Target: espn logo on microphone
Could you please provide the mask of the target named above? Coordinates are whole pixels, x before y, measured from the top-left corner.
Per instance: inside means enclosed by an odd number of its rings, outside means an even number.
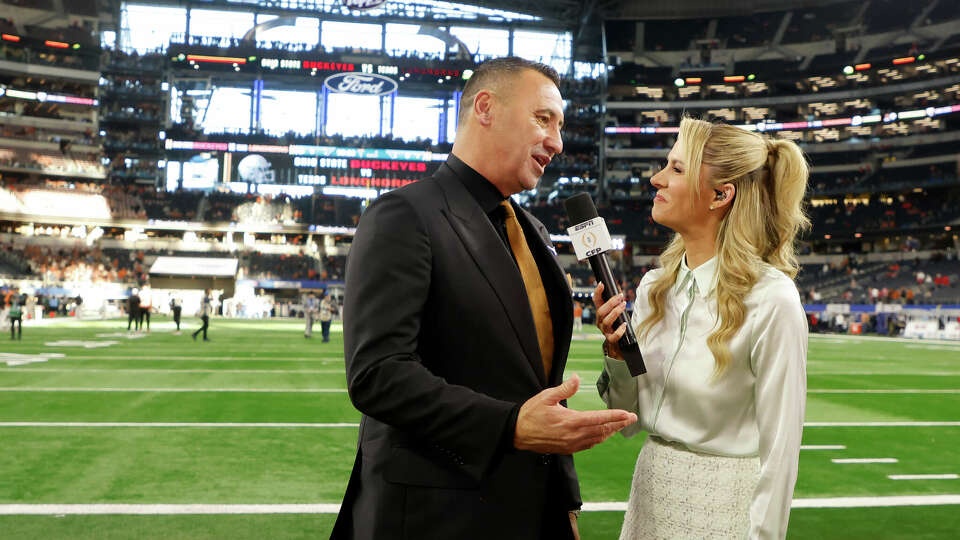
[[[578,260],[584,260],[592,256],[608,251],[612,248],[611,239],[603,218],[597,217],[568,228],[568,233],[575,250],[576,256]]]

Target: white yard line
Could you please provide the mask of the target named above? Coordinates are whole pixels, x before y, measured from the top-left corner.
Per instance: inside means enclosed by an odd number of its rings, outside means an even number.
[[[0,392],[113,392],[135,392],[186,393],[190,392],[205,393],[346,393],[347,389],[337,388],[172,388],[166,387],[148,388],[86,387],[0,387]]]
[[[960,389],[808,389],[807,394],[956,394],[960,393]]]
[[[211,423],[189,422],[0,422],[0,428],[5,427],[88,427],[92,428],[113,427],[171,428],[186,427],[231,428],[237,427],[244,428],[300,428],[359,427],[358,423]],[[815,422],[805,423],[805,427],[960,427],[960,422]]]
[[[885,463],[898,463],[898,458],[839,458],[837,459],[832,459],[831,462],[838,464],[862,464]]]
[[[23,372],[79,373],[209,373],[248,374],[344,374],[344,369],[293,369],[289,370],[271,369],[195,369],[129,368],[118,368],[114,369],[106,368],[23,368],[19,368],[6,370],[0,369],[0,375],[5,374]]]
[[[879,421],[877,422],[805,422],[803,427],[960,427],[960,421]]]
[[[199,362],[208,361],[246,361],[279,362],[291,361],[300,362],[344,362],[344,357],[289,357],[285,358],[242,357],[224,356],[218,357],[196,356],[163,356],[141,355],[116,355],[104,356],[74,355],[70,354],[65,358],[59,360],[85,360],[128,361],[195,361]]]
[[[201,422],[0,422],[0,428],[5,427],[57,427],[80,428],[111,428],[115,427],[126,428],[358,428],[360,423],[223,423]]]
[[[825,371],[821,372],[815,371],[808,371],[807,376],[960,376],[960,370],[956,371],[910,371],[908,368],[900,371]]]
[[[232,514],[334,514],[339,512],[341,504],[322,504],[0,504],[0,515],[180,515],[203,514],[221,515]],[[960,495],[942,495],[865,497],[809,498],[793,499],[792,508],[843,508],[954,505],[960,504]],[[624,512],[628,502],[585,502],[582,509],[588,512]]]
[[[841,445],[801,445],[800,449],[803,450],[845,450],[847,446]]]
[[[916,345],[950,345],[960,347],[960,342],[947,340],[899,338],[895,338],[879,336],[859,335],[854,336],[841,334],[809,334],[810,341],[831,341],[835,340],[850,341],[864,341],[887,342],[909,343]]]
[[[960,478],[960,475],[956,474],[920,474],[908,475],[888,475],[888,478],[892,480],[924,480],[955,479]]]
[[[868,507],[915,506],[956,505],[960,504],[960,494],[947,494],[941,495],[886,496],[868,497],[807,498],[793,499],[791,508],[845,508]]]

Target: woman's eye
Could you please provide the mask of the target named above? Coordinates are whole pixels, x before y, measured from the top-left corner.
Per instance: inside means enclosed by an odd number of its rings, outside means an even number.
[[[676,173],[681,174],[682,174],[682,170],[676,167],[673,168],[673,169]]]

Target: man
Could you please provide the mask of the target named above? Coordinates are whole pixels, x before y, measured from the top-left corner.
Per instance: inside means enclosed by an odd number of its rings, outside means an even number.
[[[207,335],[209,324],[209,320],[210,316],[213,312],[211,289],[206,289],[203,297],[201,301],[200,314],[202,325],[199,329],[195,330],[192,334],[192,339],[196,341],[198,334],[202,333],[204,342],[209,341]]]
[[[150,333],[150,318],[152,307],[152,289],[149,284],[146,284],[140,292],[140,296],[139,315],[138,319],[137,330],[142,330],[144,322],[146,322],[146,331]]]
[[[10,321],[10,326],[11,340],[17,339],[22,341],[22,325],[23,305],[21,301],[21,296],[17,292],[15,288],[13,293],[10,297],[10,305],[7,314],[7,316]],[[15,324],[17,330],[15,335]]]
[[[326,343],[329,342],[330,328],[336,308],[329,294],[324,294],[324,295],[320,303],[319,314],[319,319],[321,324],[322,338],[322,342]]]
[[[576,376],[561,384],[573,324],[571,293],[542,224],[509,200],[510,195],[534,188],[552,156],[561,152],[562,102],[554,69],[518,58],[501,58],[482,64],[466,84],[461,101],[456,142],[449,158],[432,177],[381,196],[361,218],[347,262],[343,316],[348,391],[355,406],[363,413],[355,463],[332,539],[576,539],[576,517],[581,501],[571,453],[593,446],[637,419],[626,411],[570,411],[563,403],[580,385]]]
[[[134,288],[132,291],[127,303],[128,321],[128,326],[127,330],[131,331],[131,322],[133,325],[133,330],[139,330],[139,320],[140,298],[138,294],[138,289]]]
[[[173,335],[180,335],[180,328],[182,309],[182,303],[179,295],[176,294],[171,297],[170,301],[170,305],[174,321],[176,325],[176,330]]]
[[[312,294],[307,294],[304,305],[305,330],[304,334],[305,338],[312,338],[312,330],[314,321],[317,316],[318,305],[316,297]]]

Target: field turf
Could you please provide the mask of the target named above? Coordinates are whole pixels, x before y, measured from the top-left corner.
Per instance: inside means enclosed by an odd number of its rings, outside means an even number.
[[[336,327],[330,344],[321,344],[318,324],[311,340],[304,339],[302,324],[294,321],[211,320],[210,342],[194,342],[186,331],[196,328],[196,319],[186,319],[183,335],[174,335],[172,322],[156,316],[151,334],[130,338],[124,321],[63,321],[25,328],[22,342],[0,333],[0,537],[21,539],[327,538],[353,462],[359,416],[345,393],[342,336]],[[960,526],[960,408],[960,344],[814,335],[810,342],[805,447],[839,446],[843,449],[803,449],[788,538],[923,539],[957,538]],[[633,465],[644,438],[616,437],[575,457],[585,503],[627,501]],[[575,340],[566,374],[579,373],[585,384],[569,405],[579,410],[603,407],[592,385],[599,374],[598,341]],[[584,540],[617,538],[622,511],[584,511],[580,528]],[[150,514],[99,514],[95,504],[172,505],[167,507],[130,506]],[[254,505],[245,509],[203,506],[211,514],[181,513],[189,505]],[[837,458],[896,458],[896,463],[833,463]],[[939,479],[893,480],[888,475],[954,475]],[[311,505],[291,509],[272,505]]]

